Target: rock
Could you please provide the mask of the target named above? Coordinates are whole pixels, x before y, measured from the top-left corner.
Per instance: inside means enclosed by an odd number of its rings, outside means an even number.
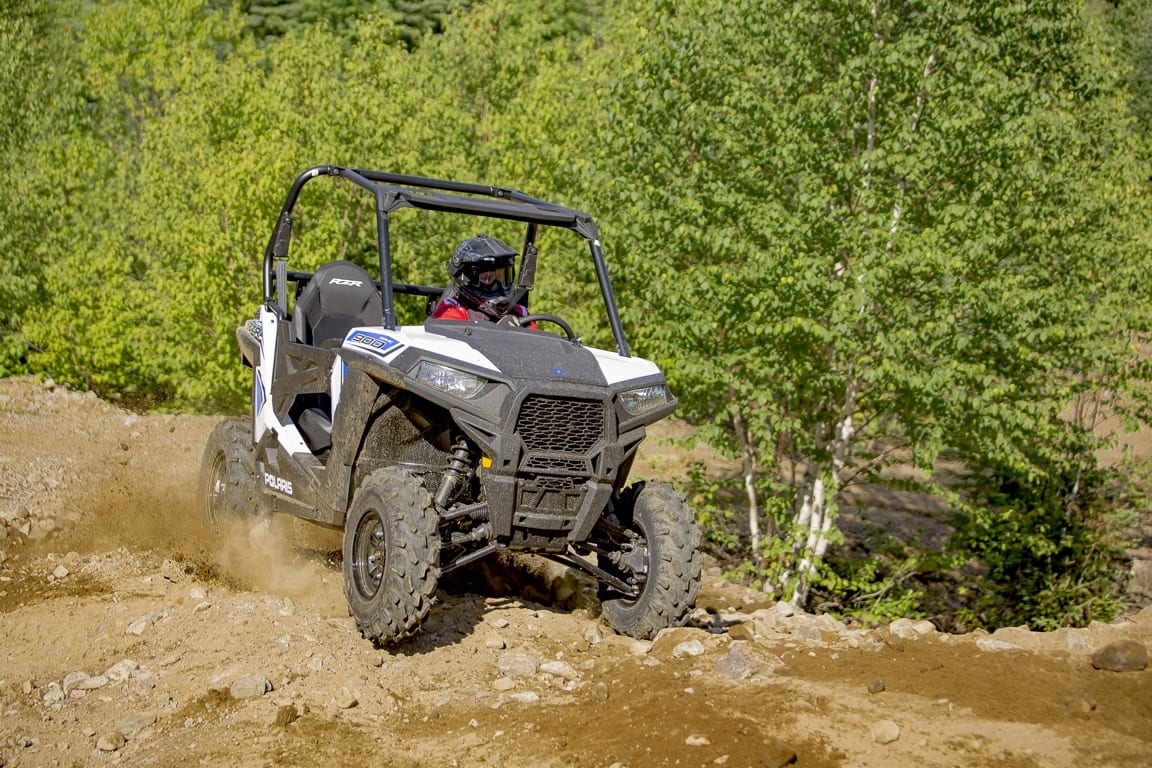
[[[650,641],[638,640],[633,640],[628,645],[628,652],[633,656],[644,656],[651,652],[652,644]]]
[[[936,625],[927,620],[918,620],[913,625],[913,629],[921,636],[931,636],[938,633]]]
[[[280,727],[285,727],[295,721],[299,718],[299,713],[297,709],[294,705],[289,704],[279,707],[276,716],[274,724]]]
[[[516,682],[512,678],[506,677],[502,677],[495,680],[491,683],[491,688],[494,690],[503,692],[513,690],[516,686]]]
[[[108,685],[110,681],[107,676],[102,674],[90,677],[76,685],[76,689],[87,691],[96,690],[104,687]]]
[[[906,640],[917,639],[920,634],[915,630],[913,621],[906,618],[900,618],[890,623],[888,628],[891,636]]]
[[[69,695],[73,689],[79,688],[82,683],[90,679],[89,675],[81,671],[76,671],[70,673],[65,676],[62,685],[62,689],[65,695]]]
[[[124,632],[128,635],[141,636],[147,629],[153,625],[156,619],[155,614],[149,614],[132,621]]]
[[[1134,640],[1122,640],[1107,645],[1093,653],[1091,657],[1092,666],[1096,669],[1120,672],[1140,671],[1146,668],[1148,664],[1148,652],[1144,645]]]
[[[547,673],[565,680],[575,680],[579,678],[579,675],[573,667],[567,663],[562,661],[549,661],[540,665],[540,671]]]
[[[884,691],[886,687],[884,681],[881,679],[874,679],[869,685],[867,689],[869,694],[876,694]]]
[[[42,700],[45,705],[50,705],[62,702],[66,698],[61,685],[55,682],[50,682],[43,693]]]
[[[729,679],[734,680],[746,679],[755,675],[763,669],[765,665],[751,650],[748,644],[744,641],[736,640],[731,643],[727,653],[715,662],[714,667],[720,674]]]
[[[234,699],[241,700],[261,697],[273,689],[270,681],[262,675],[246,675],[236,679],[229,685],[229,693]]]
[[[1073,653],[1088,655],[1092,653],[1095,643],[1091,633],[1084,629],[1076,628],[1061,628],[1051,633],[1053,638],[1063,638],[1063,649]]]
[[[798,757],[796,751],[786,744],[775,740],[770,740],[766,745],[764,752],[761,754],[760,763],[764,768],[784,768],[784,766],[792,765],[797,763]]]
[[[1133,594],[1152,597],[1152,560],[1148,560],[1138,559],[1133,562],[1130,584],[1130,589]]]
[[[1086,693],[1079,693],[1069,698],[1065,703],[1065,713],[1070,717],[1088,717],[1096,708],[1095,702],[1091,696]]]
[[[521,654],[504,654],[497,661],[498,670],[506,677],[527,677],[535,675],[539,669],[539,663],[536,658]]]
[[[755,636],[751,624],[739,622],[728,626],[726,630],[727,634],[732,640],[747,641],[755,641]]]
[[[711,743],[710,739],[705,735],[701,734],[690,734],[685,740],[685,745],[694,747],[703,746],[709,746]]]
[[[836,641],[846,629],[844,625],[833,617],[827,614],[815,615],[799,613],[792,618],[788,628],[793,637],[805,643],[818,644],[828,644]]]
[[[115,682],[127,681],[135,671],[139,668],[139,664],[133,660],[129,659],[124,659],[106,670],[104,674],[108,681]]]
[[[898,725],[892,721],[888,720],[880,720],[873,724],[870,730],[870,735],[873,741],[880,744],[888,744],[894,742],[900,738],[900,730]]]
[[[129,714],[121,718],[114,726],[114,730],[122,734],[127,738],[132,739],[142,731],[156,722],[157,718],[155,714],[150,712],[141,712]]]
[[[700,640],[695,639],[682,642],[675,646],[671,654],[675,658],[693,657],[701,655],[706,652],[706,648]]]
[[[37,520],[28,535],[34,540],[40,541],[48,537],[56,528],[56,522],[50,518]]]
[[[1030,631],[1025,625],[1019,627],[1004,627],[996,630],[991,636],[992,640],[1005,642],[1017,648],[1028,650],[1039,650],[1044,633]]]
[[[524,691],[515,693],[509,695],[510,700],[520,703],[529,704],[538,702],[540,698],[536,692],[532,691]]]
[[[351,709],[359,705],[359,701],[355,694],[347,687],[343,687],[333,696],[333,702],[336,707],[340,709]]]
[[[127,740],[124,735],[117,731],[112,731],[99,737],[96,744],[96,749],[103,752],[114,752],[122,748],[126,744]]]
[[[1017,650],[1023,649],[1012,643],[1000,640],[996,640],[989,637],[981,637],[976,642],[977,646],[980,650],[992,652],[998,651]]]
[[[775,604],[775,612],[781,617],[786,618],[793,617],[797,612],[796,608],[792,603],[782,601]]]
[[[17,507],[0,510],[0,520],[6,525],[14,525],[21,520],[25,519],[29,516],[28,511],[24,506],[18,506]]]
[[[52,576],[57,580],[63,579],[69,575],[70,571],[63,565],[59,565],[53,570]]]

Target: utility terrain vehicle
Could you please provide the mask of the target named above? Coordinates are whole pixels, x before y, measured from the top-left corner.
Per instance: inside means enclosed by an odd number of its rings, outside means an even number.
[[[501,551],[535,553],[588,573],[598,581],[603,615],[617,632],[643,639],[686,621],[698,591],[702,559],[700,533],[690,509],[669,484],[627,481],[647,425],[672,414],[677,404],[656,364],[629,354],[596,228],[590,216],[510,189],[335,166],[319,166],[303,172],[292,184],[263,258],[263,301],[236,333],[244,363],[253,370],[252,418],[221,421],[206,444],[200,491],[209,522],[251,514],[286,513],[343,531],[343,577],[348,606],[362,635],[378,644],[398,642],[416,632],[430,610],[440,576]],[[480,218],[474,232],[492,223],[525,231],[518,266],[512,300],[522,308],[497,323],[431,319],[432,309],[446,288],[393,282],[395,213],[406,210]],[[287,269],[295,209],[305,184],[325,179],[350,183],[367,194],[377,217],[371,259],[378,258],[379,280],[348,260],[333,260],[308,273]],[[527,303],[536,273],[543,232],[557,230],[590,260],[616,348],[614,352],[585,347],[566,320],[554,314],[532,314]],[[418,324],[399,324],[395,299],[406,294],[421,304]]]

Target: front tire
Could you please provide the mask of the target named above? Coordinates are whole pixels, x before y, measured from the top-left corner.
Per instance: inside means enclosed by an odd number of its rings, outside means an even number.
[[[229,418],[218,423],[210,434],[203,453],[199,486],[199,496],[203,517],[213,529],[219,529],[223,524],[258,514],[257,503],[255,461],[251,447],[250,432],[247,421],[239,418]]]
[[[691,510],[680,495],[667,483],[636,483],[626,490],[617,509],[620,524],[630,536],[621,553],[629,568],[612,568],[619,576],[642,584],[637,597],[621,596],[607,588],[601,588],[602,614],[616,632],[643,640],[650,640],[662,629],[681,626],[686,622],[700,588],[703,557],[701,550],[702,535]]]
[[[350,611],[362,636],[380,645],[399,642],[415,633],[430,610],[439,575],[438,565],[440,545],[437,529],[438,519],[429,494],[418,479],[400,468],[388,467],[374,471],[366,477],[357,490],[345,522],[343,546],[343,566],[344,588]]]

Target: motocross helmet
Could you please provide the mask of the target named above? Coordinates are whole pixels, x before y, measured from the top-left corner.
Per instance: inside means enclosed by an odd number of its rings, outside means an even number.
[[[458,296],[463,303],[497,319],[505,314],[510,306],[513,287],[515,250],[497,238],[484,234],[478,234],[460,243],[447,263],[447,270],[456,287]],[[496,276],[488,274],[494,271]]]

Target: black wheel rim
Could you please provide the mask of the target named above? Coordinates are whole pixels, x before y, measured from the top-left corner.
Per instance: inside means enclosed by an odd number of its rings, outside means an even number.
[[[208,490],[207,507],[207,514],[210,524],[215,525],[221,521],[223,512],[226,502],[227,485],[226,474],[226,460],[222,453],[214,457],[210,473],[211,483]]]
[[[381,588],[386,567],[386,539],[383,521],[378,511],[370,510],[359,521],[353,543],[353,559],[352,568],[354,585],[359,595],[366,600],[372,599]]]

